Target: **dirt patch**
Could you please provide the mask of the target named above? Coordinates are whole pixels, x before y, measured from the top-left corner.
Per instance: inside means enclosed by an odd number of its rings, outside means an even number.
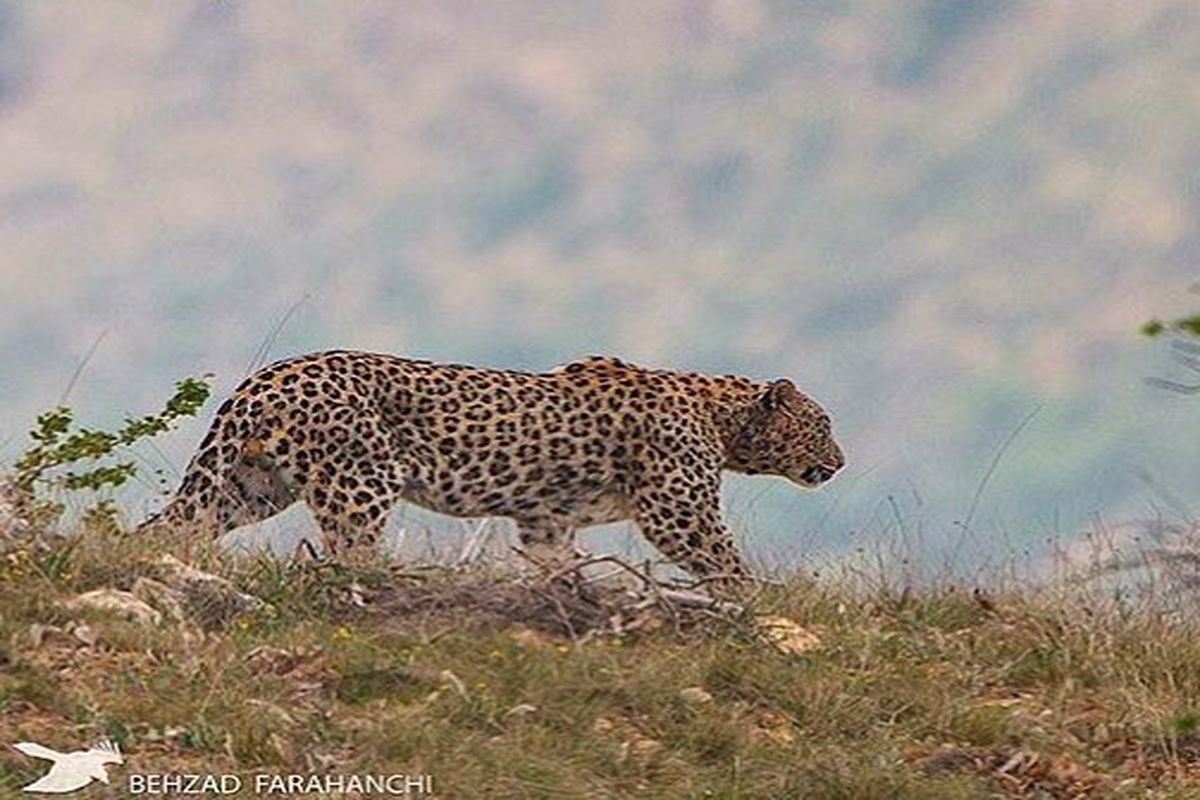
[[[971,772],[986,778],[1006,797],[1045,797],[1069,799],[1104,796],[1112,787],[1112,777],[1089,768],[1065,754],[1051,756],[1028,749],[1009,750],[962,747],[945,745],[930,753],[919,754],[910,759],[917,768],[928,774],[951,772]]]

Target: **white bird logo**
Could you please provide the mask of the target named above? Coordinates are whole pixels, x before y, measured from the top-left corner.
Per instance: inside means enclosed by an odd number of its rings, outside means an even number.
[[[51,761],[53,765],[48,773],[36,781],[24,787],[25,792],[66,793],[83,788],[95,780],[108,784],[109,778],[105,768],[105,764],[124,764],[124,759],[118,746],[109,740],[88,749],[64,753],[30,742],[15,743],[13,747],[26,755]]]

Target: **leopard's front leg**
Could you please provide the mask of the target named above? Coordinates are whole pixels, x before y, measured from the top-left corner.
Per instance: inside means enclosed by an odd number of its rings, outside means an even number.
[[[566,567],[582,555],[574,548],[575,528],[547,519],[518,519],[518,537],[524,556],[536,566],[551,573]]]
[[[715,464],[699,469],[675,470],[669,459],[650,470],[634,496],[636,521],[644,536],[667,558],[718,592],[726,592],[747,585],[752,576],[720,514],[720,468]]]

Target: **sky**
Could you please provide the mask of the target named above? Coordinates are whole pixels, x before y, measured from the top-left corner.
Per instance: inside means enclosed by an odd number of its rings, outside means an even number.
[[[0,453],[19,454],[32,417],[66,397],[89,426],[152,410],[181,376],[211,373],[218,393],[229,391],[256,363],[312,350],[350,347],[502,367],[543,369],[588,353],[609,353],[651,366],[791,378],[830,409],[850,463],[842,477],[817,493],[770,479],[730,479],[726,513],[753,555],[789,566],[866,549],[965,565],[1046,549],[1099,525],[1191,514],[1186,499],[1200,472],[1190,444],[1198,428],[1194,400],[1147,384],[1147,377],[1188,377],[1168,343],[1138,336],[1145,319],[1187,313],[1194,307],[1198,142],[1196,75],[1200,19],[1189,3],[950,2],[678,2],[638,3],[306,3],[293,7],[234,2],[0,4]],[[202,435],[207,416],[138,451],[144,479],[118,498],[134,519],[154,500],[153,468],[171,482]],[[458,527],[405,509],[396,526]],[[308,524],[295,513],[262,535],[287,538]]]

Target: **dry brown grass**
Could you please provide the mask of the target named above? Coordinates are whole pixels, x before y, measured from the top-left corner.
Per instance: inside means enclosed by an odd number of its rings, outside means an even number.
[[[171,623],[154,626],[64,610],[61,601],[98,586],[126,588],[149,573],[163,543],[99,533],[40,546],[12,545],[0,560],[0,743],[30,739],[68,750],[107,736],[120,741],[129,763],[115,771],[117,789],[89,789],[91,797],[118,797],[128,772],[426,772],[434,774],[439,797],[819,797],[1193,797],[1200,794],[1200,626],[1189,619],[1092,605],[1031,591],[981,596],[949,586],[909,592],[851,590],[835,582],[794,579],[755,598],[754,611],[797,620],[820,638],[816,648],[790,655],[766,644],[743,619],[697,614],[678,624],[667,614],[614,629],[602,614],[562,617],[578,588],[549,589],[487,571],[425,573],[404,568],[353,569],[199,557],[268,604],[218,627]],[[12,751],[0,750],[0,792],[11,796],[42,766]],[[603,610],[614,598],[595,588],[587,601]]]

